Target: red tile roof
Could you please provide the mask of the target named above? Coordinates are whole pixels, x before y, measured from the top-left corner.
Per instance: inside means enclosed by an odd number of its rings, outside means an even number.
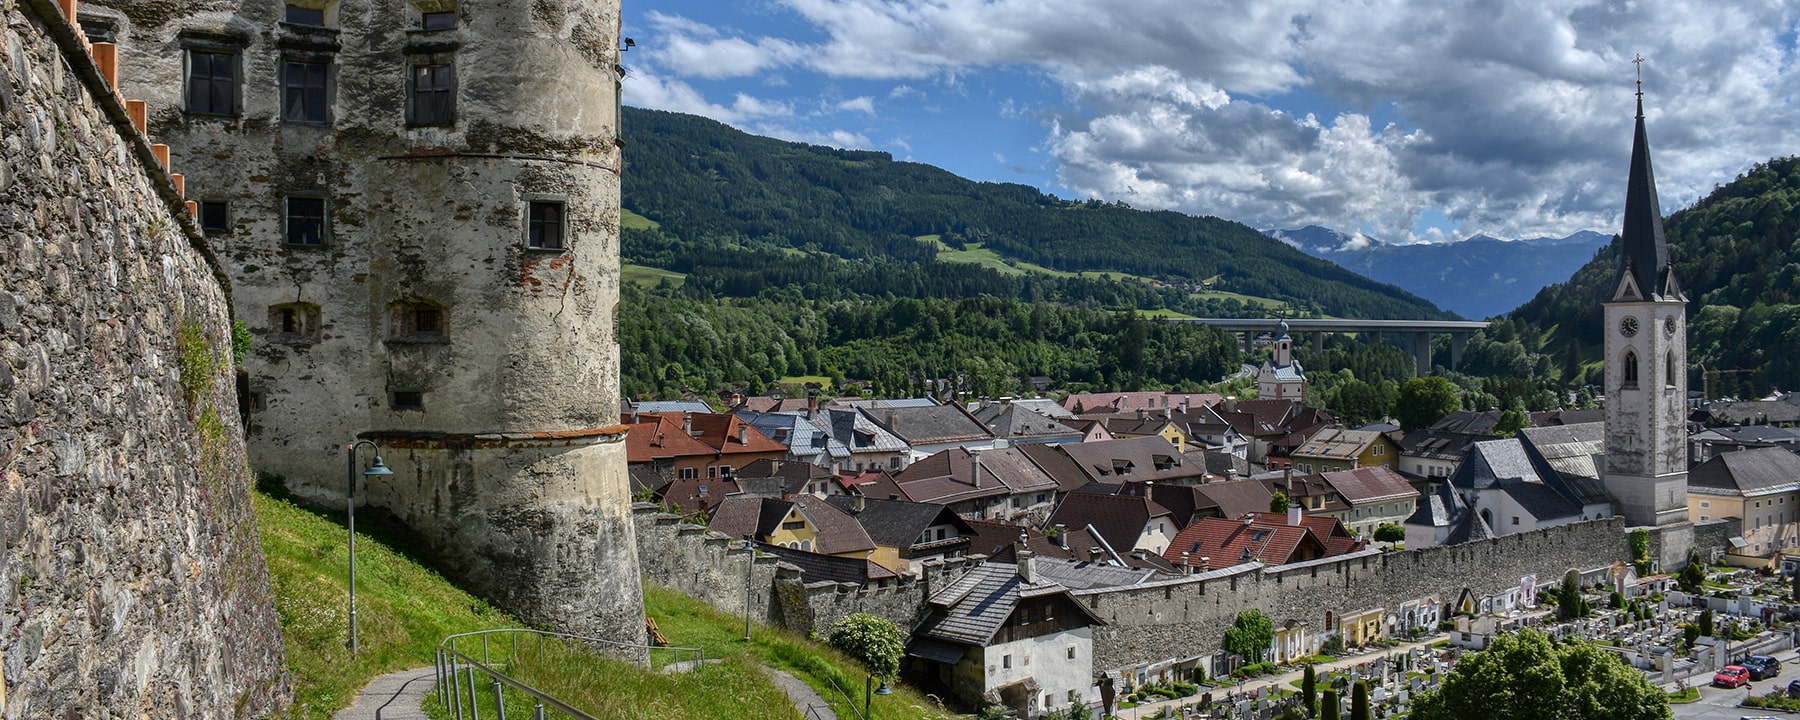
[[[1255,560],[1272,565],[1277,565],[1325,557],[1329,548],[1309,527],[1280,524],[1266,524],[1219,518],[1203,518],[1176,535],[1164,553],[1164,559],[1179,567],[1184,564],[1194,567],[1220,568]]]
[[[684,431],[678,421],[671,421],[662,416],[653,414],[640,417],[641,422],[630,425],[627,440],[628,463],[641,463],[664,459],[693,456],[710,456],[716,454],[712,448],[695,440]]]

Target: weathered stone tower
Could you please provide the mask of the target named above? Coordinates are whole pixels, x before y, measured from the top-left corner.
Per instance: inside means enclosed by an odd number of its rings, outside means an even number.
[[[1686,358],[1685,298],[1675,278],[1666,245],[1646,132],[1640,83],[1635,133],[1621,239],[1621,260],[1610,299],[1605,302],[1605,419],[1606,453],[1605,486],[1629,524],[1639,526],[1666,526],[1686,520],[1687,460],[1685,421],[1687,385]]]
[[[251,464],[309,502],[338,507],[346,492],[345,448],[360,438],[376,441],[395,476],[357,486],[357,495],[414,531],[448,574],[528,621],[633,642],[643,637],[642,604],[626,476],[625,429],[617,424],[618,352],[613,325],[619,285],[619,0],[191,0],[155,3],[105,0],[85,10],[93,33],[117,35],[127,94],[148,98],[152,134],[170,145],[209,240],[233,278],[235,311],[256,333],[255,347],[239,380],[248,413]]]

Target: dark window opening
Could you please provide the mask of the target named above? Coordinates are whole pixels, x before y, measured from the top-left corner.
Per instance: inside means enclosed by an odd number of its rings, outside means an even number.
[[[281,343],[305,343],[317,341],[320,337],[320,312],[318,306],[310,303],[292,303],[269,307],[269,341]]]
[[[391,393],[390,402],[391,408],[397,410],[423,410],[423,391],[395,391]]]
[[[328,122],[327,77],[327,63],[293,61],[284,62],[283,85],[283,120],[289,122],[322,124]]]
[[[411,120],[412,125],[449,125],[454,123],[456,83],[454,65],[442,64],[414,65],[412,73]]]
[[[425,12],[422,17],[422,30],[443,30],[456,28],[458,24],[458,15],[453,11]]]
[[[1675,356],[1671,350],[1667,355],[1665,366],[1665,385],[1670,388],[1676,387],[1676,363]]]
[[[325,198],[313,197],[289,197],[286,201],[286,240],[289,245],[318,246],[325,242],[327,230],[326,203]]]
[[[83,33],[91,43],[115,43],[117,35],[117,23],[110,18],[83,15],[79,15],[78,23]]]
[[[1627,351],[1624,360],[1622,373],[1623,379],[1622,387],[1631,388],[1635,388],[1638,383],[1638,360],[1635,352]]]
[[[189,113],[227,116],[236,114],[236,71],[237,55],[228,53],[206,52],[195,50],[189,52],[187,95],[187,109]]]
[[[426,342],[441,342],[447,339],[447,323],[446,308],[432,300],[414,299],[398,303],[393,307],[390,338],[401,341]]]
[[[528,247],[540,249],[564,249],[564,204],[559,202],[532,201],[529,208]]]
[[[226,201],[199,201],[199,218],[202,229],[208,231],[224,231],[229,229],[229,218],[228,205]]]
[[[318,8],[309,8],[291,5],[286,6],[284,21],[293,24],[321,27],[325,26],[325,10]]]

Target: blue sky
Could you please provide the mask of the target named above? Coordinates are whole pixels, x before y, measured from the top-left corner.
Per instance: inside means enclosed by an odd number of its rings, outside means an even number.
[[[1634,55],[1643,54],[1647,113],[1664,210],[1680,208],[1759,161],[1800,152],[1796,35],[1800,5],[1780,0],[1715,3],[1680,0],[1587,2],[1388,0],[1217,2],[1186,0],[1081,3],[1071,0],[772,0],[628,2],[623,21],[638,47],[627,54],[626,104],[706,115],[754,133],[841,147],[880,150],[979,180],[1025,183],[1066,198],[1090,198],[1230,218],[1263,229],[1323,225],[1392,242],[1439,241],[1483,233],[1499,237],[1559,236],[1580,230],[1617,231],[1633,114]]]

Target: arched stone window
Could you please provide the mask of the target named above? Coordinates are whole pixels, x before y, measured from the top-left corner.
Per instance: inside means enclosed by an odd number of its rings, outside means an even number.
[[[1667,353],[1665,364],[1665,386],[1669,388],[1674,388],[1677,386],[1676,377],[1676,358],[1672,350]]]
[[[1622,379],[1622,388],[1636,388],[1638,384],[1639,367],[1637,355],[1634,350],[1627,350],[1623,358]]]

